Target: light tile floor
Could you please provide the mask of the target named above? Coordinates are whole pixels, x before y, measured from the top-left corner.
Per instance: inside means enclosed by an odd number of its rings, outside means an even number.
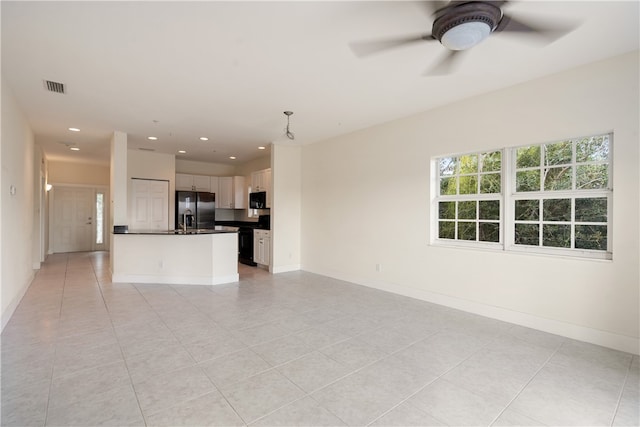
[[[282,426],[569,425],[639,425],[639,357],[305,272],[270,275],[263,270],[241,266],[241,282],[222,286],[175,286],[110,283],[107,253],[54,254],[47,259],[1,336],[2,426],[191,426],[210,425],[233,426]]]

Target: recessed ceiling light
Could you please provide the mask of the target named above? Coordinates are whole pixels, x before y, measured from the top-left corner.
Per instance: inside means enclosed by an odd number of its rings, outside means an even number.
[[[187,153],[186,152],[185,150],[179,150],[178,153],[183,154]]]
[[[210,139],[207,137],[200,137],[199,139],[203,141],[207,141]]]
[[[81,149],[77,147],[70,147],[70,150],[74,151],[78,151]]]
[[[80,130],[80,129],[72,127],[68,128],[68,130],[75,132],[79,132]]]
[[[158,138],[154,136],[150,136],[148,137],[147,138],[147,139],[151,140],[155,140],[154,141],[158,139]]]
[[[237,159],[236,158],[235,156],[230,156],[229,158],[233,160]]]
[[[259,150],[263,150],[267,148],[264,146],[259,146],[258,148]]]

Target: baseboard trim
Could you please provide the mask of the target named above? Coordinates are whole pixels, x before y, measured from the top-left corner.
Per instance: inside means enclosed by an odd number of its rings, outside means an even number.
[[[173,276],[169,277],[165,276],[147,275],[140,275],[112,274],[112,282],[117,283],[133,283],[156,284],[179,285],[217,285],[238,282],[239,280],[239,274],[234,274],[225,276],[213,277],[187,277]]]
[[[272,268],[272,272],[273,274],[289,272],[295,271],[299,271],[301,268],[300,264],[296,264],[298,265],[290,265],[274,267]]]
[[[35,272],[32,272],[29,277],[27,281],[22,286],[15,298],[11,302],[5,309],[2,313],[1,326],[2,331],[8,323],[28,289],[32,283],[35,277]]]
[[[483,304],[446,295],[376,280],[359,278],[338,272],[319,269],[308,269],[302,266],[303,270],[364,286],[389,292],[476,314],[534,329],[630,353],[640,355],[640,338],[623,335],[556,320],[536,316],[528,313],[518,312],[500,307]]]

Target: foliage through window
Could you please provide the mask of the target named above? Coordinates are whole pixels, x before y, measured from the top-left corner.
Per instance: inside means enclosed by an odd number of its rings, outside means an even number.
[[[611,135],[607,134],[502,150],[441,157],[436,160],[438,193],[436,198],[437,240],[441,242],[495,246],[507,249],[516,249],[610,258],[610,230],[612,197],[611,174]]]
[[[462,241],[487,242],[496,243],[500,242],[501,205],[500,196],[502,183],[502,153],[497,151],[482,153],[478,153],[447,157],[438,159],[438,175],[439,191],[438,214],[438,238]]]

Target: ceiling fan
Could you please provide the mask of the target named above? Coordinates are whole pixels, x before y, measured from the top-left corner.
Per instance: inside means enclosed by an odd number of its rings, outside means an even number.
[[[423,3],[434,17],[431,33],[399,37],[380,40],[355,42],[349,45],[356,56],[362,57],[399,47],[421,42],[440,42],[448,51],[440,61],[426,71],[425,75],[440,75],[449,73],[454,63],[461,55],[465,51],[480,43],[494,33],[526,33],[545,37],[548,41],[552,41],[568,33],[573,29],[565,25],[552,25],[548,22],[542,25],[517,19],[504,13],[502,9],[509,0],[489,0],[485,1],[428,1]]]

